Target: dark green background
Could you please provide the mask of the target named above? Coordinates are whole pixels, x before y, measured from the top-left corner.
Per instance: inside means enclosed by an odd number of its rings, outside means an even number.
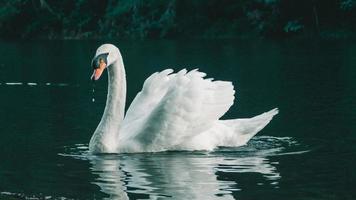
[[[142,0],[53,0],[0,0],[0,37],[15,39],[81,39],[86,38],[95,39],[102,38],[119,39],[128,38],[133,39],[156,38],[250,38],[269,37],[277,39],[296,36],[311,38],[355,38],[356,6],[356,0],[152,0],[148,1]]]

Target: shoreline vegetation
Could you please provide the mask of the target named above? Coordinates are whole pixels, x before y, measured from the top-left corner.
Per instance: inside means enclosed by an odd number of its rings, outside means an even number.
[[[49,0],[0,0],[0,39],[52,39],[56,40],[69,39],[175,39],[190,38],[209,39],[258,38],[268,38],[279,39],[295,37],[317,37],[331,39],[341,39],[356,38],[356,0],[153,0],[149,1],[139,0],[65,0],[61,1]]]

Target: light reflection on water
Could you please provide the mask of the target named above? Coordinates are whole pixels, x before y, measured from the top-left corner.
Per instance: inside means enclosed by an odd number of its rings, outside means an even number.
[[[58,87],[75,86],[80,86],[77,84],[61,83],[54,83],[48,82],[44,83],[30,82],[7,82],[5,83],[0,83],[0,85],[9,86],[21,86],[25,85],[30,86],[51,86]]]
[[[271,161],[268,157],[289,154],[300,154],[308,151],[296,151],[299,144],[291,138],[287,137],[282,138],[266,136],[261,136],[253,138],[246,146],[238,148],[222,148],[213,152],[173,152],[151,153],[129,154],[111,154],[94,156],[89,154],[87,145],[78,144],[72,147],[66,147],[66,153],[61,155],[89,161],[92,165],[90,170],[96,177],[92,184],[99,186],[102,192],[109,195],[108,199],[128,199],[131,195],[143,198],[157,199],[170,197],[180,199],[234,199],[230,192],[242,190],[238,181],[222,180],[218,177],[218,173],[232,173],[237,174],[254,173],[261,177],[263,181],[256,182],[256,185],[263,185],[268,184],[275,188],[278,188],[279,181],[282,177],[278,171],[278,162]]]

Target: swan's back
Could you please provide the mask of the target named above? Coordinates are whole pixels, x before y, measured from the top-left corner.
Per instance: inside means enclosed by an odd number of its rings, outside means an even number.
[[[170,69],[151,75],[145,82],[142,91],[138,93],[128,110],[124,120],[120,129],[119,140],[119,152],[132,152],[155,151],[173,150],[198,135],[212,129],[215,124],[226,112],[233,104],[235,91],[231,82],[221,81],[214,81],[211,79],[204,79],[206,74],[195,70],[188,72],[185,69],[175,73]]]

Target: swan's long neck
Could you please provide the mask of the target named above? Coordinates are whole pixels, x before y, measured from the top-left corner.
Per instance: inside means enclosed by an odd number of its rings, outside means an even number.
[[[123,120],[124,116],[126,96],[126,76],[125,71],[122,60],[119,60],[112,64],[113,66],[108,67],[108,91],[106,105],[103,117],[100,123],[102,123],[104,117],[115,119],[116,124],[119,125],[122,120]]]
[[[104,153],[113,153],[116,151],[118,144],[118,136],[121,123],[124,117],[126,96],[126,78],[125,71],[122,59],[120,58],[110,66],[107,68],[108,72],[108,91],[106,105],[102,118],[90,141],[89,148],[91,152]]]

